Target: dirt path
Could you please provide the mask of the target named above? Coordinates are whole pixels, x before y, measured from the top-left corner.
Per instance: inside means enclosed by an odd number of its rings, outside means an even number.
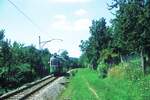
[[[87,85],[89,89],[95,96],[98,100],[100,100],[100,98],[94,89],[90,86],[88,82],[86,82]]]
[[[93,94],[97,99],[97,100],[101,100],[97,93],[96,92],[90,85],[88,81],[86,81],[86,80],[83,76],[83,78],[85,81],[88,88]]]

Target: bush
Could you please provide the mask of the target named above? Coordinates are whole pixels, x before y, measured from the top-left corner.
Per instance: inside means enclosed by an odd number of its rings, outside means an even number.
[[[141,68],[136,65],[132,63],[122,63],[124,64],[119,64],[119,65],[114,67],[109,70],[108,71],[108,76],[111,77],[123,79],[127,79],[132,81],[136,81],[141,79],[145,76],[144,75],[141,69]]]
[[[114,67],[108,70],[108,77],[111,77],[119,79],[125,78],[125,72],[123,68],[116,66],[118,67]]]
[[[1,84],[4,88],[7,88],[12,89],[17,88],[17,87],[22,85],[28,82],[30,82],[34,80],[35,78],[35,74],[32,70],[30,65],[26,63],[24,64],[23,64],[11,66],[10,70],[5,71],[2,75],[1,80],[3,80]]]
[[[21,84],[33,81],[35,77],[35,72],[34,72],[29,64],[25,63],[26,64],[21,64],[13,67],[11,70],[11,76],[9,76],[13,79],[14,77],[14,81],[15,80],[17,84]]]
[[[102,62],[98,65],[98,69],[97,69],[99,73],[99,77],[101,78],[105,78],[107,75],[108,65],[103,62]]]

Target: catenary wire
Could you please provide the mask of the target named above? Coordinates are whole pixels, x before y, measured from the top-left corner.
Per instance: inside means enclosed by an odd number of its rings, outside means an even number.
[[[43,32],[41,28],[40,28],[38,24],[37,24],[26,14],[14,3],[10,0],[6,0],[15,7],[26,19],[34,25],[34,27],[36,27],[39,31]]]

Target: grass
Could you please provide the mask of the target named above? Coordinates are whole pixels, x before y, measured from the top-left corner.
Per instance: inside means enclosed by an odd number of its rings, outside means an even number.
[[[105,79],[99,78],[97,71],[93,71],[89,69],[79,69],[77,74],[73,77],[70,79],[70,83],[67,88],[60,97],[60,100],[150,100],[150,75],[148,76],[143,76],[145,77],[138,79],[140,80],[131,80],[126,78],[110,77],[109,76],[106,78]],[[136,74],[135,72],[134,74]]]
[[[62,95],[60,96],[60,100],[66,99],[73,100],[96,100],[96,97],[95,96],[88,87],[88,83],[86,82],[90,81],[87,79],[91,74],[91,77],[93,77],[91,80],[94,81],[96,81],[98,79],[97,74],[94,74],[96,73],[89,71],[91,70],[85,69],[81,69],[79,70],[78,71],[78,72],[75,76],[71,78],[70,83],[68,87]]]

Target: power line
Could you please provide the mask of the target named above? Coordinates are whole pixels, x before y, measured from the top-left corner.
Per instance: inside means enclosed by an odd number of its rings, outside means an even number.
[[[28,16],[18,7],[17,6],[17,5],[10,0],[6,0],[15,7],[26,19],[30,22],[40,31],[42,31],[40,27],[38,26],[40,25],[38,25]]]

